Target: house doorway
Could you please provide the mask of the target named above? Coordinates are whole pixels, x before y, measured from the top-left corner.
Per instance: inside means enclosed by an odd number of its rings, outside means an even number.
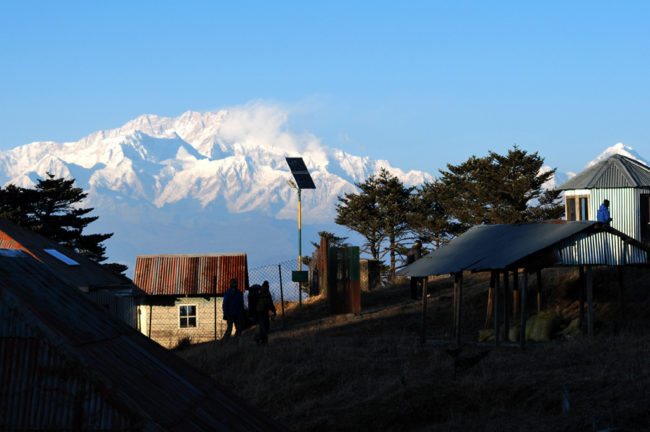
[[[650,245],[650,194],[640,194],[640,213],[641,235],[641,240],[645,245]]]

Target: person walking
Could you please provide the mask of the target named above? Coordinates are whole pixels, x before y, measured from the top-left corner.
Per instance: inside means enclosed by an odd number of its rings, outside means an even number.
[[[257,323],[257,312],[256,308],[259,295],[261,288],[260,284],[255,284],[249,287],[249,291],[247,299],[248,303],[248,311],[249,319],[253,325]]]
[[[259,328],[259,332],[256,338],[257,344],[266,344],[268,341],[268,334],[270,327],[269,312],[270,310],[275,318],[276,314],[276,310],[269,289],[269,281],[264,281],[261,287],[257,301],[256,307],[257,315],[257,320]]]
[[[223,340],[228,340],[231,336],[233,325],[235,326],[235,338],[239,339],[243,324],[242,321],[245,315],[243,297],[243,293],[238,288],[237,279],[230,279],[230,286],[224,294],[222,306],[223,314],[223,318],[227,321],[227,325]]]
[[[605,199],[599,208],[597,212],[597,218],[598,222],[605,223],[603,224],[609,225],[612,220],[613,220],[610,216],[609,206],[610,204],[609,200]]]

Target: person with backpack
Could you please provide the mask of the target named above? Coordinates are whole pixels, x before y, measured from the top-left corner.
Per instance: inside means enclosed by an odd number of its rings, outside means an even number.
[[[259,332],[256,338],[257,344],[266,344],[268,341],[268,333],[270,328],[269,311],[273,313],[274,318],[276,315],[276,310],[269,289],[269,281],[264,281],[262,285],[256,302],[257,320],[259,327]]]

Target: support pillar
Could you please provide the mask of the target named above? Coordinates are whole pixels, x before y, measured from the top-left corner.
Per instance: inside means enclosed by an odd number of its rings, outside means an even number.
[[[523,276],[523,283],[521,287],[521,306],[520,333],[520,345],[522,348],[525,346],[526,338],[526,322],[527,318],[526,301],[526,297],[528,278],[528,274],[526,269],[524,269]]]
[[[455,307],[455,336],[456,342],[459,346],[461,343],[461,323],[462,301],[462,271],[455,274],[454,292],[456,301],[455,302],[456,309]]]
[[[594,331],[594,322],[593,299],[593,276],[592,265],[587,265],[586,278],[587,297],[588,307],[587,317],[588,331],[588,336],[592,338]]]

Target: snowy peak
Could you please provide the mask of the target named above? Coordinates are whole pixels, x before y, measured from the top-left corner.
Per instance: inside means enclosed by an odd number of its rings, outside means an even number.
[[[322,145],[319,139],[310,133],[295,134],[287,128],[287,111],[258,103],[212,113],[187,112],[176,118],[163,117],[149,114],[140,116],[115,129],[95,132],[75,142],[63,143],[50,142],[34,143],[5,152],[0,152],[0,170],[6,182],[29,186],[39,177],[51,172],[58,176],[74,177],[81,188],[88,189],[90,202],[106,202],[116,197],[145,201],[157,208],[184,201],[199,203],[202,210],[211,205],[212,211],[230,214],[258,211],[278,219],[296,217],[296,198],[285,181],[291,177],[285,156],[302,156],[317,184],[317,190],[304,196],[306,211],[313,221],[331,221],[334,216],[337,195],[357,190],[353,185],[384,167],[410,186],[432,179],[430,175],[416,171],[407,172],[391,167],[387,161],[374,161],[367,157],[354,156]]]
[[[596,158],[587,164],[584,168],[587,168],[594,165],[602,160],[606,159],[611,156],[616,154],[623,155],[641,162],[647,165],[650,165],[647,159],[643,158],[640,154],[631,147],[620,142],[610,147],[604,151]]]

